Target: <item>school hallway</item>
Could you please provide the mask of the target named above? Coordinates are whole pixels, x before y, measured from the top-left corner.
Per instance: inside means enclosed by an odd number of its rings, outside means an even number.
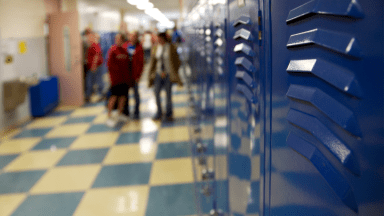
[[[0,145],[0,215],[26,215],[30,216],[45,215],[82,215],[86,216],[139,215],[153,216],[168,215],[191,215],[196,214],[195,203],[192,153],[189,143],[189,133],[187,125],[188,99],[185,88],[173,86],[174,122],[153,121],[152,119],[157,109],[153,89],[148,89],[145,79],[140,85],[141,98],[140,119],[136,121],[131,119],[126,123],[120,123],[114,128],[106,127],[107,113],[105,102],[91,103],[81,107],[60,107],[46,117],[35,119],[12,131],[2,138]],[[135,102],[131,96],[131,114]]]

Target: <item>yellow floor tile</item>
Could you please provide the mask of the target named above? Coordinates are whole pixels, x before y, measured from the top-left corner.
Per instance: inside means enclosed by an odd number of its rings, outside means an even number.
[[[157,145],[152,143],[152,144],[148,142],[148,144],[144,143],[140,144],[115,146],[110,149],[106,157],[105,158],[103,163],[107,165],[116,164],[136,163],[143,162],[149,162],[153,161],[156,155]]]
[[[100,114],[94,119],[93,124],[103,124],[107,121],[108,117],[108,114],[107,113],[103,113],[101,114]]]
[[[251,160],[252,162],[252,168],[251,179],[252,181],[256,181],[260,180],[260,156],[253,156]]]
[[[124,132],[137,132],[141,131],[142,126],[142,122],[140,121],[131,121],[133,122],[128,122],[127,124],[122,127],[121,131]]]
[[[45,151],[38,151],[28,152],[20,156],[15,160],[4,168],[7,171],[21,171],[30,170],[47,169],[52,167],[56,165],[62,157],[66,154],[66,150],[59,150],[53,151],[47,150]]]
[[[188,183],[193,182],[192,159],[190,158],[178,158],[180,159],[175,159],[159,160],[154,162],[152,166],[152,170],[150,178],[150,185],[164,185],[171,184]]]
[[[60,167],[56,167],[50,170],[36,183],[34,187],[30,190],[31,194],[57,193],[64,192],[70,192],[85,191],[91,187],[95,179],[101,168],[101,165],[86,165],[84,166],[76,166]]]
[[[174,118],[183,118],[187,117],[187,108],[175,108],[174,111]]]
[[[119,136],[119,132],[108,132],[106,133],[95,133],[83,135],[76,139],[72,145],[71,144],[70,149],[85,149],[100,148],[113,146],[117,140]]]
[[[201,139],[213,139],[214,134],[214,130],[213,125],[205,125],[207,126],[203,126],[201,132]]]
[[[225,166],[223,166],[223,164],[227,164],[227,157],[224,155],[217,155],[219,156],[211,157],[213,156],[206,157],[207,164],[208,168],[212,168],[214,165],[214,161],[216,166],[214,169],[213,169],[215,173],[215,179],[218,180],[223,180],[227,179],[227,167]],[[198,158],[195,158],[195,164],[197,176],[197,181],[202,181],[202,176],[201,174],[204,168],[203,166],[199,165],[198,160]],[[215,162],[214,160],[215,158]]]
[[[120,215],[131,216],[144,216],[146,211],[149,191],[149,186],[135,186],[131,187],[104,188],[100,189],[93,189],[87,192],[82,199],[73,216],[90,216],[88,215],[97,216],[115,216]]]
[[[26,194],[8,194],[6,195],[0,195],[0,213],[2,216],[6,216],[11,215],[24,200],[27,196]]]
[[[47,118],[40,118],[36,120],[35,120],[26,127],[30,129],[33,128],[42,128],[53,127],[59,125],[63,123],[67,120],[67,117],[51,117]]]
[[[71,117],[80,117],[96,115],[101,114],[105,109],[105,107],[103,106],[98,106],[96,107],[89,107],[76,109],[71,115]]]
[[[36,145],[41,141],[41,138],[24,138],[20,139],[12,139],[3,141],[0,145],[0,155],[13,154],[19,153],[27,151],[32,148]]]
[[[215,107],[226,107],[227,105],[227,100],[225,99],[215,99],[214,104],[215,102]]]
[[[180,127],[176,127],[164,128],[160,129],[158,137],[158,143],[181,142],[190,140],[189,139],[189,134],[188,127],[184,126],[178,126]]]
[[[69,111],[74,110],[80,107],[76,106],[62,105],[59,106],[59,107],[54,110],[57,111]]]
[[[172,98],[172,102],[175,103],[183,103],[188,101],[188,96],[186,95],[173,95]]]
[[[82,123],[80,124],[73,124],[63,125],[53,129],[46,135],[47,138],[64,137],[71,137],[78,136],[83,134],[89,129],[90,125],[89,123]]]

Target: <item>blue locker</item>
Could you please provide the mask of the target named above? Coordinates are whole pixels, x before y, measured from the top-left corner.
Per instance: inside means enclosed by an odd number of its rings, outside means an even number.
[[[228,0],[226,4],[199,4],[191,12],[184,28],[187,35],[188,64],[191,70],[188,86],[191,97],[191,114],[190,118],[191,146],[197,161],[202,162],[194,165],[195,175],[196,202],[199,214],[248,216],[261,215],[384,215],[383,143],[384,139],[384,74],[384,1],[340,0],[287,0]],[[212,171],[201,172],[204,167]]]
[[[271,139],[266,142],[266,175],[271,183],[267,189],[269,200],[266,204],[265,214],[274,215],[383,215],[384,197],[382,168],[384,163],[382,156],[384,152],[383,144],[383,83],[383,74],[379,72],[384,70],[383,53],[383,1],[321,0],[297,0],[293,1],[269,1],[266,6],[270,11],[265,10],[266,17],[270,12],[270,21],[265,32],[271,51],[267,57],[265,68],[267,89],[267,106],[272,112],[266,116],[267,125],[271,125],[270,135]]]

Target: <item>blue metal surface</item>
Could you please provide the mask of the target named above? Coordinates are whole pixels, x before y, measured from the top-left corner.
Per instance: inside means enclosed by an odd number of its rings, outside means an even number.
[[[362,9],[358,2],[354,0],[339,0],[335,5],[333,0],[312,0],[290,11],[286,20],[288,22],[292,22],[309,15],[318,14],[324,14],[342,16],[347,16],[355,18],[363,18],[364,16]]]
[[[245,0],[245,5],[241,6],[238,0],[228,0],[225,5],[218,4],[200,3],[191,11],[184,27],[187,37],[184,47],[188,47],[188,63],[191,73],[188,77],[188,90],[190,94],[191,114],[189,122],[193,155],[198,163],[194,164],[196,200],[200,215],[207,214],[212,210],[233,216],[278,215],[382,215],[384,211],[384,177],[383,173],[384,135],[384,72],[384,2],[379,0],[370,1],[354,0],[290,0]],[[201,180],[201,168],[205,170],[205,181]],[[213,170],[212,175],[208,175],[208,170]]]
[[[308,59],[306,60],[291,60],[287,68],[287,72],[292,73],[309,73],[322,79],[340,90],[353,96],[361,98],[363,95],[362,91],[356,79],[356,76],[352,72],[345,69],[334,64],[324,61],[320,59]]]
[[[314,1],[317,5],[310,16],[305,15],[308,0],[295,0],[293,1],[271,1],[271,48],[272,60],[267,63],[271,65],[271,81],[272,85],[271,90],[272,105],[271,146],[270,215],[282,215],[303,212],[307,215],[352,215],[380,215],[383,211],[383,187],[384,177],[380,167],[383,167],[384,161],[380,159],[384,149],[382,145],[383,139],[383,74],[375,72],[384,70],[383,53],[383,1]],[[350,158],[347,165],[343,157],[350,154]],[[296,71],[308,72],[302,74]]]
[[[362,52],[359,44],[356,39],[350,35],[332,31],[319,29],[315,29],[291,35],[287,43],[287,47],[293,47],[314,44],[324,47],[343,54],[359,58],[362,57]]]

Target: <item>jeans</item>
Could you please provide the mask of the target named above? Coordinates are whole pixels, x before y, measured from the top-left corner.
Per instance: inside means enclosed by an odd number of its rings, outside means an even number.
[[[163,80],[160,75],[157,74],[155,80],[154,79],[154,84],[157,108],[158,108],[157,115],[157,116],[161,116],[162,115],[162,111],[160,93],[162,88],[165,88],[166,92],[166,115],[167,117],[171,117],[173,115],[172,96],[172,85],[168,74]]]
[[[98,92],[100,95],[103,94],[104,85],[103,80],[102,68],[100,65],[96,70],[95,72],[88,70],[86,76],[86,90],[85,94],[86,98],[90,98],[90,96],[92,95],[93,89],[93,87],[96,83],[98,86]]]
[[[135,83],[134,86],[132,86],[134,90],[135,104],[135,113],[134,113],[135,115],[139,115],[140,99],[139,91],[139,87],[138,83]],[[129,107],[129,90],[128,92],[128,109]]]

